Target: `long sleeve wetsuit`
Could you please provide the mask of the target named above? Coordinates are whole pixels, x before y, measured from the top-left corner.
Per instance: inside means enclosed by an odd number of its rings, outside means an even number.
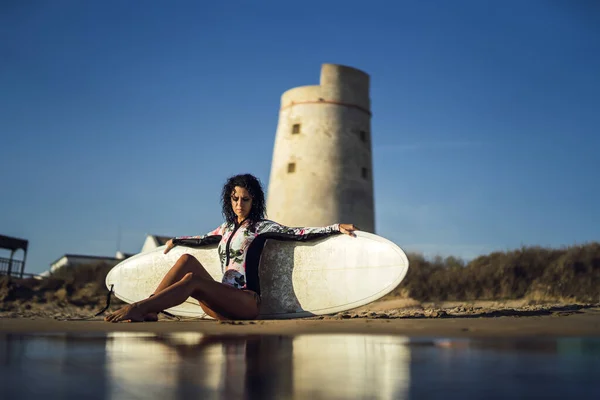
[[[258,282],[258,262],[265,240],[269,238],[281,240],[292,240],[305,241],[329,235],[340,233],[339,224],[322,227],[287,227],[270,220],[261,220],[254,223],[246,219],[240,224],[230,224],[226,222],[207,234],[196,236],[181,236],[173,238],[173,244],[194,247],[218,243],[218,251],[223,275],[222,282],[236,288],[253,290],[260,294],[260,288]],[[251,270],[247,277],[247,267]]]

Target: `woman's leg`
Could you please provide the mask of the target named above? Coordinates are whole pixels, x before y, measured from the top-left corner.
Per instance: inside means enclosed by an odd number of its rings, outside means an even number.
[[[210,275],[196,258],[189,254],[182,254],[177,261],[161,281],[154,292],[156,294],[182,279],[186,274],[190,272],[197,276],[203,277],[207,279],[213,279]]]
[[[189,254],[183,254],[163,278],[152,295],[153,296],[182,279],[186,274],[191,272],[195,275],[207,278],[208,279],[213,279],[196,258]],[[145,321],[157,321],[158,317],[157,312],[147,313],[145,317]],[[201,302],[201,306],[207,314],[216,319],[216,317],[210,313],[210,310],[207,310]]]
[[[209,310],[213,312],[218,319],[255,319],[259,313],[259,304],[258,297],[255,292],[237,289],[232,287],[201,276],[197,276],[192,273],[187,273],[181,280],[147,299],[124,307],[104,318],[109,322],[130,321],[134,322],[143,321],[145,315],[172,307],[182,303],[190,296],[194,297]]]

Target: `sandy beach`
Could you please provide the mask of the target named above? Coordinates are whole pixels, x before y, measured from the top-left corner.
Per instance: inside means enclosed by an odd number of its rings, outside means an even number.
[[[278,335],[311,334],[384,334],[409,336],[468,337],[600,336],[600,303],[585,303],[567,299],[550,301],[541,301],[528,298],[517,300],[487,301],[421,302],[409,297],[391,295],[359,308],[331,315],[289,320],[217,321],[210,319],[172,318],[160,313],[158,322],[128,323],[109,323],[102,320],[106,313],[116,310],[125,304],[112,295],[110,306],[104,314],[94,317],[106,304],[107,294],[101,283],[84,280],[71,284],[61,281],[0,281],[0,333],[24,333],[51,332],[64,333],[145,332],[161,333],[176,332],[196,332],[208,334],[255,334]]]
[[[430,336],[441,337],[531,337],[554,336],[571,337],[600,336],[600,304],[561,304],[527,305],[516,301],[503,303],[493,302],[427,304],[416,304],[400,299],[373,303],[362,308],[334,315],[291,320],[221,321],[210,320],[175,319],[161,315],[159,322],[129,323],[108,323],[103,321],[102,316],[90,318],[94,313],[92,309],[62,307],[54,309],[0,312],[0,333],[28,333],[57,332],[70,333],[137,332],[165,333],[170,332],[197,332],[209,334],[257,334],[280,335],[303,334],[382,334],[418,337]]]

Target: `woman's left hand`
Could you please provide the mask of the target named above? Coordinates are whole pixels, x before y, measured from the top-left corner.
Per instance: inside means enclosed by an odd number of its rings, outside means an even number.
[[[359,230],[359,228],[352,224],[339,224],[340,230],[341,233],[347,234],[353,237],[356,237],[356,234],[354,232],[355,230]]]

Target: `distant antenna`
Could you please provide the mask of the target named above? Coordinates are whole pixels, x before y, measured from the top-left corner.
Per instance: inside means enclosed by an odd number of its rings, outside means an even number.
[[[117,252],[121,251],[120,250],[121,242],[121,227],[122,226],[118,225],[117,238]]]

